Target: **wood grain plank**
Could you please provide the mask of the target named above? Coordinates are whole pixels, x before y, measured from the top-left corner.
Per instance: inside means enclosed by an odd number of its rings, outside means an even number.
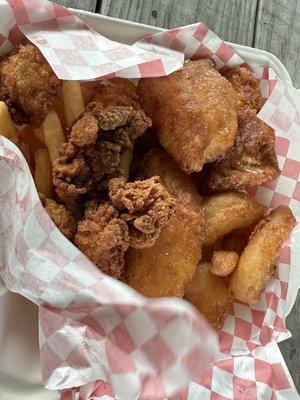
[[[256,6],[258,0],[229,0],[220,2],[219,0],[128,0],[124,1],[102,0],[100,12],[105,15],[147,24],[168,28],[194,23],[202,20],[214,31],[226,40],[246,45],[252,45],[254,33]]]
[[[279,344],[280,349],[283,355],[285,361],[293,379],[296,387],[300,394],[300,376],[299,372],[300,368],[300,346],[299,348],[300,340],[300,312],[299,314],[300,306],[300,292],[298,292],[297,298],[293,308],[290,314],[287,319],[286,324],[288,328],[292,334],[292,338],[289,339]]]
[[[53,2],[63,6],[72,8],[79,9],[87,11],[95,12],[96,8],[97,0],[52,0]]]
[[[296,87],[300,88],[300,71],[299,67],[300,59],[300,0],[259,0],[258,4],[256,26],[256,31],[254,39],[254,46],[271,52],[279,58],[287,68]]]

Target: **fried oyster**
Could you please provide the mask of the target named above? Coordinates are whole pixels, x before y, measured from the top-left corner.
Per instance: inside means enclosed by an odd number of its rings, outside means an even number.
[[[160,233],[162,228],[166,225],[173,214],[174,203],[157,176],[143,181],[136,181],[132,183],[125,183],[124,178],[117,178],[109,181],[109,201],[99,203],[95,200],[88,202],[84,218],[79,222],[77,232],[75,236],[75,243],[83,253],[93,261],[103,272],[116,278],[123,278],[124,264],[124,254],[129,246],[140,248],[152,246]]]
[[[145,132],[147,128],[151,126],[151,121],[142,110],[135,110],[131,107],[115,106],[111,106],[104,108],[102,104],[94,102],[89,105],[84,114],[73,126],[67,143],[63,145],[58,159],[53,162],[53,181],[56,192],[59,198],[71,209],[76,209],[78,202],[88,195],[95,198],[95,194],[101,192],[110,178],[119,176],[122,172],[120,166],[120,159],[121,155],[125,150],[132,149],[134,140]]]

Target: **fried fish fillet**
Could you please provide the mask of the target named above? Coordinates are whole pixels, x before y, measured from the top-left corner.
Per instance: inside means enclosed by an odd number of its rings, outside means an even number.
[[[238,67],[230,70],[224,75],[227,80],[231,83],[237,95],[239,110],[252,109],[258,112],[262,106],[262,96],[260,90],[259,85],[257,81],[251,72],[247,69],[243,67]]]
[[[254,109],[239,118],[239,125],[238,132],[235,139],[234,146],[227,151],[226,155],[218,160],[209,167],[203,183],[203,187],[206,193],[214,193],[235,190],[240,190],[259,185],[272,181],[279,176],[280,172],[275,151],[275,134],[273,129],[257,117]]]
[[[138,92],[143,108],[148,116],[152,119],[154,129],[159,139],[160,143],[175,160],[182,170],[188,173],[200,171],[204,163],[214,161],[232,145],[237,131],[237,103],[235,91],[230,83],[214,68],[211,60],[204,59],[200,60],[187,62],[182,69],[164,77],[140,79],[138,87]]]
[[[152,247],[141,249],[129,248],[125,256],[125,263],[127,272],[126,280],[128,284],[146,296],[151,297],[176,296],[182,297],[186,287],[195,274],[197,265],[201,257],[201,252],[204,230],[204,215],[201,203],[201,199],[189,176],[185,175],[169,157],[162,150],[154,150],[147,154],[143,163],[142,172],[146,178],[159,175],[163,184],[175,201],[175,211],[174,215],[167,225],[163,228],[159,237]]]

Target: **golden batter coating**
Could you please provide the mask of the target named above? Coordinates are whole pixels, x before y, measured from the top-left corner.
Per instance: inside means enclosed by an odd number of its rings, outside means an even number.
[[[260,90],[259,85],[257,81],[249,70],[244,67],[238,67],[230,70],[224,75],[227,80],[231,83],[233,87],[236,92],[239,104],[239,110],[248,109],[253,109],[257,112],[261,109],[262,105],[262,96]]]
[[[195,274],[197,265],[201,257],[201,251],[204,229],[204,217],[200,197],[189,176],[185,175],[169,157],[162,150],[154,150],[146,155],[142,169],[142,173],[147,177],[159,175],[163,184],[175,201],[175,212],[173,217],[161,231],[160,235],[153,246],[143,249],[129,248],[125,256],[126,274],[126,282],[145,296],[152,297],[175,296],[182,297],[186,287]]]
[[[275,150],[275,134],[273,129],[257,117],[255,109],[243,113],[239,119],[239,126],[233,147],[228,150],[226,154],[210,166],[204,180],[202,185],[206,193],[213,193],[231,190],[240,190],[259,185],[276,179],[279,175],[280,171]]]
[[[58,79],[39,49],[31,44],[27,43],[16,46],[0,63],[0,99],[6,102],[14,122],[20,125],[29,122],[37,126],[42,124],[63,83]]]
[[[234,140],[237,130],[237,102],[235,92],[231,84],[214,68],[211,60],[204,59],[200,60],[187,62],[182,69],[164,77],[140,79],[138,87],[138,91],[142,105],[147,115],[152,119],[154,129],[158,136],[160,143],[186,173],[200,171],[204,163],[213,161],[226,152],[229,147],[233,145]]]
[[[188,286],[185,293],[184,298],[195,306],[211,325],[214,329],[218,330],[222,328],[229,309],[229,296],[226,284],[224,279],[218,276],[214,275],[210,272],[211,265],[206,262],[201,262],[197,268],[197,271],[195,276]]]
[[[261,293],[274,272],[279,254],[284,241],[295,225],[296,221],[294,216],[288,206],[279,206],[263,219],[257,226],[251,236],[247,245],[244,249],[240,257],[238,265],[230,277],[229,282],[229,290],[232,296],[238,300],[250,303],[254,303],[259,301]]]

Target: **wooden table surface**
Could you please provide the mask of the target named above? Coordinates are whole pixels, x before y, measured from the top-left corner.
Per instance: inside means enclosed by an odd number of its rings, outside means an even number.
[[[271,52],[281,60],[289,72],[295,87],[300,88],[300,0],[101,0],[53,0],[57,3],[69,7],[95,12],[114,17],[167,28],[171,28],[196,22],[203,21],[224,40],[259,48]],[[299,393],[300,390],[300,297],[299,294],[292,312],[287,319],[287,325],[292,333],[293,337],[281,343],[280,347]]]

